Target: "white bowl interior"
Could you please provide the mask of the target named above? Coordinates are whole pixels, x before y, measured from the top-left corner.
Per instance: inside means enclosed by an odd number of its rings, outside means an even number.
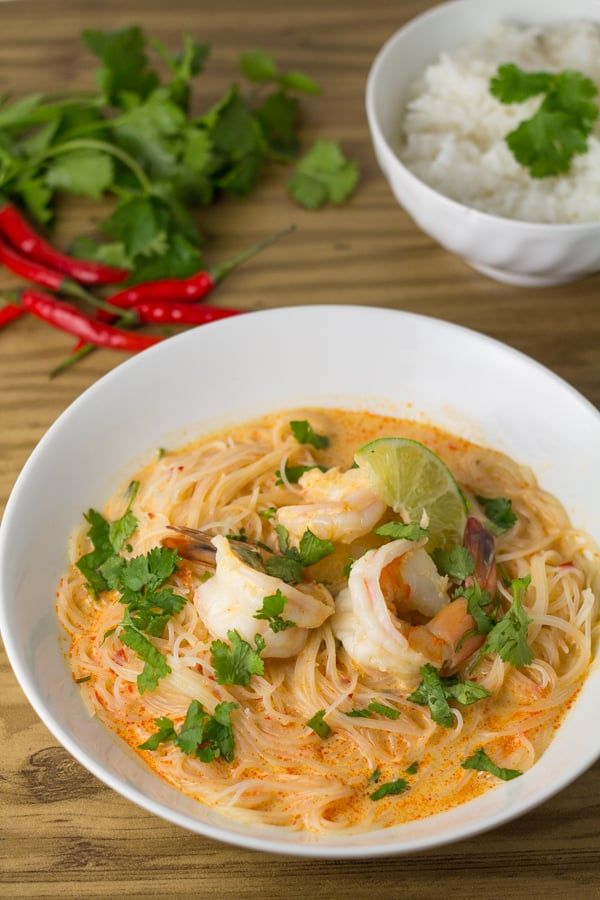
[[[172,446],[202,432],[281,409],[315,405],[365,409],[430,420],[457,433],[505,451],[534,468],[542,484],[561,498],[575,522],[600,538],[600,416],[588,402],[558,378],[523,355],[476,333],[433,319],[387,310],[336,306],[276,310],[239,317],[188,332],[134,358],[98,381],[65,412],[38,445],[13,490],[0,532],[0,624],[11,663],[28,698],[47,726],[73,755],[103,781],[137,803],[175,823],[213,837],[276,852],[337,857],[379,855],[422,849],[488,828],[528,809],[566,784],[593,762],[600,751],[600,671],[594,670],[560,732],[539,763],[526,775],[450,812],[381,832],[338,837],[293,833],[272,828],[241,825],[189,799],[162,782],[123,743],[87,715],[64,658],[64,644],[54,612],[55,585],[66,564],[66,538],[89,505],[102,505],[114,489],[160,446]]]

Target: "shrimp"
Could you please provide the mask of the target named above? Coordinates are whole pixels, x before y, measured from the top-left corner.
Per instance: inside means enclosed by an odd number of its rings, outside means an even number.
[[[432,560],[423,548],[426,538],[416,542],[397,540],[364,554],[352,567],[347,588],[338,595],[332,625],[334,633],[354,661],[365,669],[382,671],[394,675],[402,688],[412,687],[418,681],[422,665],[431,663],[446,674],[456,671],[483,643],[485,636],[477,634],[469,635],[475,625],[464,596],[452,601],[448,593],[447,580],[439,575]],[[477,581],[491,587],[495,577],[495,565],[493,561],[493,537],[491,547],[481,532],[485,530],[477,520],[469,521],[464,535],[468,547],[482,547],[480,555],[474,553]]]
[[[216,574],[197,588],[194,601],[200,615],[210,633],[217,638],[226,639],[228,630],[236,630],[246,641],[252,641],[257,634],[262,634],[266,644],[261,656],[285,658],[297,655],[304,646],[310,629],[318,628],[334,611],[333,597],[323,585],[309,584],[298,587],[287,584],[280,579],[256,570],[242,561],[233,551],[228,540],[221,535],[211,539],[216,551]],[[262,608],[264,597],[276,594],[278,590],[286,597],[286,602],[282,615],[284,619],[294,622],[294,626],[274,634],[267,620],[256,619],[255,615]]]
[[[342,472],[336,467],[323,472],[316,468],[304,473],[299,482],[306,504],[282,507],[277,512],[277,521],[286,528],[295,542],[299,541],[308,528],[320,539],[350,543],[355,539],[371,531],[385,512],[385,504],[370,486],[368,476],[358,468]]]

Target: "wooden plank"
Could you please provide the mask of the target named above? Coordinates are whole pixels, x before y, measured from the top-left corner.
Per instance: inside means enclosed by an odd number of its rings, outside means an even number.
[[[596,404],[600,403],[598,276],[572,286],[533,291],[503,286],[484,279],[423,235],[395,202],[373,159],[364,112],[364,84],[370,62],[383,40],[403,22],[430,4],[421,0],[372,0],[367,5],[356,0],[306,0],[298,5],[274,0],[228,0],[219,4],[189,0],[131,0],[126,4],[26,0],[0,6],[0,85],[18,95],[31,90],[91,86],[91,61],[77,38],[82,27],[115,28],[135,21],[171,44],[184,29],[213,43],[213,58],[201,83],[203,97],[217,99],[232,77],[239,52],[256,45],[271,49],[284,66],[305,69],[325,86],[324,95],[306,100],[306,143],[318,135],[341,139],[348,153],[359,159],[364,174],[360,189],[344,210],[301,211],[285,196],[286,170],[274,170],[255,194],[243,202],[226,201],[199,216],[212,259],[218,259],[271,230],[295,221],[300,230],[234,275],[218,294],[219,303],[249,308],[322,303],[364,304],[411,310],[478,329],[525,351],[570,381]],[[3,654],[0,660],[0,818],[3,834],[0,856],[0,897],[303,897],[310,893],[337,898],[405,897],[434,898],[458,893],[462,898],[547,897],[598,897],[600,765],[593,768],[559,796],[519,820],[489,834],[423,855],[404,859],[323,863],[270,857],[229,847],[181,831],[132,806],[96,781],[60,748],[26,703]],[[39,322],[22,320],[0,337],[0,502],[2,506],[25,459],[58,413],[121,358],[101,351],[61,379],[49,383],[47,373],[67,352],[71,343]],[[58,237],[62,241],[91,228],[100,216],[97,206],[66,205]],[[1,272],[0,290],[13,283]]]

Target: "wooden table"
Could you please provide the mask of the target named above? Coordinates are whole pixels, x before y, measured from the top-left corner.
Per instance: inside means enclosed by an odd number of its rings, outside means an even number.
[[[383,41],[403,22],[431,4],[417,0],[305,0],[293,3],[282,0],[173,0],[102,1],[0,3],[0,89],[21,92],[91,85],[91,61],[77,37],[82,27],[114,28],[137,21],[172,46],[184,29],[214,44],[213,58],[200,84],[207,98],[219,97],[232,77],[239,52],[256,45],[271,49],[285,67],[305,69],[325,86],[324,95],[306,101],[306,143],[317,135],[337,138],[361,164],[364,179],[353,201],[342,209],[299,211],[285,195],[285,171],[273,172],[251,198],[243,202],[224,202],[199,217],[214,260],[239,248],[255,236],[296,221],[299,231],[233,276],[218,296],[222,304],[254,308],[315,303],[353,303],[412,310],[476,328],[526,352],[566,378],[595,403],[600,404],[600,277],[559,288],[534,291],[503,286],[483,278],[424,236],[396,204],[373,159],[364,111],[364,85],[370,62]],[[271,857],[227,846],[185,832],[144,812],[103,786],[59,747],[27,703],[3,655],[0,661],[0,819],[3,836],[0,851],[0,897],[303,897],[312,895],[325,898],[444,897],[455,893],[463,898],[598,898],[600,764],[539,809],[491,833],[420,856],[383,860],[321,863]],[[71,347],[65,336],[35,321],[21,320],[0,336],[0,502],[4,503],[18,473],[35,444],[67,405],[122,358],[101,351],[66,375],[52,382],[46,376]],[[60,240],[89,229],[99,210],[78,203],[65,209]],[[0,289],[12,283],[1,273]]]

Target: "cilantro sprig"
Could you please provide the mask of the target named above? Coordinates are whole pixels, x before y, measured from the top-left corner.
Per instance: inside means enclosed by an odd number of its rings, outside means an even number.
[[[210,646],[211,660],[217,682],[221,684],[234,684],[244,686],[248,685],[252,675],[262,675],[264,671],[264,663],[260,655],[265,646],[264,638],[260,634],[256,634],[254,647],[242,638],[236,630],[229,630],[227,634],[230,644],[220,640],[213,641]]]
[[[486,753],[483,748],[479,748],[474,754],[461,763],[462,768],[488,772],[500,779],[506,781],[511,780],[522,775],[522,771],[513,769],[500,767],[495,764]]]
[[[528,625],[532,621],[523,607],[522,601],[532,578],[528,575],[523,578],[513,580],[511,584],[511,591],[514,602],[502,618],[491,630],[472,667],[476,665],[483,656],[488,653],[497,653],[503,661],[507,662],[516,667],[521,667],[529,664],[533,659],[533,655],[527,641],[528,635]]]
[[[125,512],[119,519],[109,523],[100,513],[93,509],[89,510],[85,517],[90,526],[87,535],[91,542],[94,549],[77,560],[76,565],[82,573],[86,579],[86,586],[92,595],[96,596],[103,591],[110,589],[110,585],[102,571],[102,567],[112,558],[118,555],[126,542],[134,533],[139,522],[130,510],[139,489],[139,482],[133,481],[128,488],[129,501]]]
[[[230,713],[239,706],[233,702],[222,702],[217,705],[212,716],[207,712],[199,701],[193,700],[188,708],[184,721],[179,731],[176,731],[173,721],[167,717],[161,717],[155,720],[158,730],[139,746],[139,749],[155,751],[162,743],[173,742],[187,755],[194,756],[206,763],[221,758],[228,762],[233,761],[235,743]]]
[[[539,178],[559,175],[568,172],[574,155],[586,153],[588,147],[587,138],[592,131],[598,115],[597,88],[592,80],[576,70],[566,70],[558,73],[540,72],[525,72],[512,62],[500,66],[490,83],[490,92],[504,104],[521,102],[533,96],[544,95],[544,99],[535,113],[507,135],[505,140],[516,160],[528,169],[532,177]]]
[[[112,213],[98,225],[101,237],[80,236],[71,250],[75,254],[131,270],[131,283],[163,278],[186,277],[202,269],[202,238],[189,208],[211,206],[222,194],[245,196],[259,183],[269,164],[293,161],[300,152],[300,105],[296,95],[319,93],[319,86],[308,75],[297,71],[282,72],[272,58],[262,50],[244,54],[239,62],[244,74],[263,89],[245,92],[232,83],[217,102],[197,114],[191,112],[193,85],[203,69],[210,52],[209,46],[184,34],[180,53],[173,52],[158,41],[149,39],[140,27],[133,26],[111,31],[86,30],[82,35],[85,46],[98,59],[97,90],[87,94],[62,92],[59,98],[39,92],[10,102],[9,95],[0,98],[0,192],[24,207],[42,225],[52,221],[61,194],[115,199]]]
[[[422,680],[418,688],[408,697],[409,701],[422,705],[428,705],[433,721],[442,726],[449,728],[453,726],[454,720],[448,700],[454,700],[462,705],[470,705],[489,696],[489,692],[483,686],[471,681],[461,682],[457,677],[443,678],[431,664],[427,664],[420,668]]]
[[[105,590],[117,590],[120,594],[119,601],[126,607],[118,636],[121,642],[134,651],[145,662],[136,682],[140,693],[156,689],[160,679],[172,672],[165,657],[148,638],[161,637],[169,619],[183,608],[187,600],[165,584],[175,571],[179,558],[176,551],[162,547],[153,548],[148,554],[128,559],[119,553],[139,523],[130,510],[140,485],[133,481],[129,489],[129,502],[124,515],[110,524],[97,510],[90,509],[86,517],[90,527],[88,534],[94,549],[80,558],[76,564],[86,579],[86,585],[94,597]],[[113,628],[105,633],[103,640],[117,629]]]

